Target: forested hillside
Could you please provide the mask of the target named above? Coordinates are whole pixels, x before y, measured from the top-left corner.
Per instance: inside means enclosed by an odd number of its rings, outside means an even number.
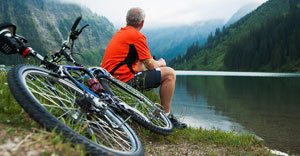
[[[299,63],[300,55],[300,8],[291,5],[290,12],[283,17],[279,17],[272,20],[266,21],[263,26],[250,32],[248,36],[244,36],[237,41],[231,43],[228,47],[227,53],[224,58],[224,64],[226,69],[233,70],[254,70],[258,69],[265,70],[269,69],[277,71],[283,70],[287,71],[292,70],[296,71],[300,71],[300,61]]]
[[[81,54],[76,57],[78,61],[85,64],[95,65],[99,65],[107,45],[115,31],[113,25],[104,17],[99,16],[93,13],[88,8],[83,8],[77,5],[68,3],[62,3],[57,0],[0,0],[0,23],[10,22],[17,25],[17,33],[27,38],[29,45],[37,51],[43,54],[51,53],[59,49],[63,40],[66,40],[68,33],[73,23],[78,16],[82,15],[83,18],[79,26],[82,26],[86,24],[90,24],[75,43],[75,50]],[[5,56],[4,54],[0,54],[0,64],[4,64],[8,65],[25,62],[27,61],[16,55],[10,56]]]
[[[279,71],[300,72],[300,5],[299,0],[269,0],[255,10],[227,28],[219,31],[210,36],[206,44],[202,46],[191,45],[185,56],[180,56],[170,62],[170,65],[177,69],[200,70],[220,70],[243,71]]]

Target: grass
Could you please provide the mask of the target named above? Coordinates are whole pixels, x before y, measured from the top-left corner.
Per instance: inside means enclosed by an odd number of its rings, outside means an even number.
[[[182,130],[175,129],[173,133],[169,136],[163,136],[153,133],[134,122],[129,122],[139,137],[143,144],[145,149],[145,155],[209,155],[213,156],[218,155],[272,155],[265,147],[263,142],[255,138],[255,136],[238,134],[233,131],[231,132],[223,132],[219,130],[209,130],[189,128]],[[41,155],[45,156],[60,155],[86,155],[86,153],[81,145],[75,145],[63,139],[63,136],[54,132],[47,132],[27,115],[14,99],[9,90],[6,80],[7,72],[0,72],[0,153],[7,155]],[[159,100],[154,92],[148,92],[146,95],[155,101]]]
[[[146,153],[154,155],[272,155],[264,146],[264,142],[255,138],[257,137],[250,135],[241,135],[234,132],[225,132],[218,130],[213,130],[195,129],[190,127],[183,130],[174,129],[176,130],[169,136],[163,136],[155,134],[145,129],[136,130],[144,144]],[[169,154],[165,154],[165,150],[167,150]]]

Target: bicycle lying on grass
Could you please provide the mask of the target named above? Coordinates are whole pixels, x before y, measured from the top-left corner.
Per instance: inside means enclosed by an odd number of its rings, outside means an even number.
[[[129,126],[126,121],[131,118],[143,126],[152,131],[160,134],[167,135],[171,133],[173,129],[171,122],[164,114],[160,105],[153,102],[136,90],[128,85],[112,77],[105,69],[99,68],[85,68],[72,58],[74,42],[82,32],[88,25],[86,25],[79,30],[76,29],[82,17],[78,17],[72,27],[67,40],[63,42],[61,49],[49,57],[44,57],[24,44],[27,42],[25,38],[16,34],[16,26],[12,24],[0,24],[0,52],[7,54],[13,54],[17,53],[25,57],[32,56],[41,61],[41,67],[30,65],[17,65],[10,70],[7,76],[9,87],[13,95],[19,104],[29,115],[34,120],[49,131],[55,130],[57,133],[61,133],[73,142],[83,144],[88,152],[93,155],[143,155],[144,151],[141,143],[134,131]],[[58,65],[64,59],[76,65],[74,66]],[[124,121],[118,114],[123,113],[127,115]]]

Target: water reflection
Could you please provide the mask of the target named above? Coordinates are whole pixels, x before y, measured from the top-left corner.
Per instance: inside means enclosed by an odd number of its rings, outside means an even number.
[[[243,132],[244,130],[239,124],[232,121],[227,117],[222,115],[220,111],[216,111],[213,105],[209,105],[207,100],[207,95],[203,92],[198,92],[198,90],[208,90],[203,88],[206,85],[202,85],[203,81],[197,81],[194,87],[189,81],[188,83],[187,77],[180,77],[177,81],[175,94],[173,98],[172,107],[172,111],[190,126],[197,128],[201,127],[205,129],[210,129],[215,128],[220,129],[226,131],[230,131],[234,129],[239,132]],[[189,87],[191,84],[193,87]],[[201,89],[197,87],[203,87]]]
[[[300,97],[298,93],[300,90],[300,77],[247,77],[201,76],[177,76],[176,87],[172,105],[172,111],[176,114],[182,116],[185,121],[190,125],[194,127],[212,128],[213,127],[228,131],[235,127],[239,132],[249,131],[264,139],[267,146],[285,151],[290,151],[300,153]]]

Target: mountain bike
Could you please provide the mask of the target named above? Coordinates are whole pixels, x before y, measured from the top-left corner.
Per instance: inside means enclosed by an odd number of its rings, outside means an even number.
[[[30,48],[23,48],[22,44],[27,40],[23,37],[15,34],[15,26],[10,24],[8,28],[2,30],[11,29],[9,33],[1,33],[6,35],[10,34],[9,39],[17,39],[10,42],[16,42],[14,46],[21,47],[18,53],[25,57],[30,55],[40,59],[44,67],[37,69],[46,72],[44,68],[48,70],[49,75],[61,79],[67,79],[75,86],[80,90],[86,91],[81,93],[77,93],[73,95],[73,100],[68,101],[72,110],[69,110],[68,105],[64,104],[66,96],[62,94],[69,91],[64,89],[69,87],[71,85],[64,82],[63,84],[55,83],[61,85],[61,91],[55,91],[59,88],[54,89],[52,82],[57,80],[52,80],[52,78],[36,76],[30,76],[29,80],[33,79],[37,81],[29,81],[29,83],[24,85],[30,86],[30,92],[37,96],[40,96],[49,102],[54,103],[56,108],[63,109],[64,113],[57,118],[65,120],[63,117],[67,117],[72,116],[72,120],[76,120],[76,122],[81,119],[84,113],[91,114],[91,112],[101,114],[103,115],[103,110],[96,107],[102,107],[93,99],[97,97],[110,108],[107,109],[115,114],[113,110],[123,113],[126,113],[128,116],[126,120],[118,123],[120,128],[123,125],[130,127],[124,123],[129,119],[132,118],[140,124],[152,131],[160,134],[167,135],[172,132],[173,127],[169,119],[164,114],[160,104],[154,103],[141,93],[130,86],[114,78],[104,69],[98,67],[90,68],[88,70],[74,60],[72,56],[74,42],[82,31],[82,30],[89,25],[86,25],[79,30],[81,31],[75,30],[81,19],[80,16],[75,22],[68,36],[68,40],[64,42],[60,51],[51,55],[52,60],[48,62],[47,57],[43,57],[39,54]],[[13,81],[18,79],[16,75],[26,71],[30,69],[37,70],[35,66],[22,65],[14,68],[8,73],[8,83],[18,102],[18,94],[20,93],[14,90],[23,90],[22,87],[16,87]],[[77,66],[60,66],[56,64],[62,60],[63,57]],[[84,82],[83,77],[89,77],[88,85],[91,86],[88,88],[81,84]],[[84,129],[92,127],[88,124],[82,124]],[[50,90],[51,96],[47,91],[45,94],[45,89],[41,89],[41,86]],[[91,130],[88,130],[90,135],[95,133]],[[36,112],[32,112],[28,109],[28,113],[36,114]],[[44,106],[51,107],[50,105],[44,103]],[[67,53],[67,49],[70,49],[71,53]],[[100,83],[95,79],[94,74],[100,82]],[[57,97],[58,102],[52,99]],[[38,74],[32,74],[35,75],[42,75],[39,71]],[[86,94],[92,94],[91,98]],[[13,52],[6,52],[7,55]],[[72,109],[77,106],[76,110]],[[4,51],[5,54],[5,48],[1,50]],[[74,90],[73,86],[70,90]],[[70,42],[71,40],[71,46],[69,47]],[[54,128],[50,127],[49,130]],[[39,84],[33,84],[37,82]],[[80,130],[81,133],[84,130]],[[27,105],[23,107],[28,107]],[[83,111],[79,113],[78,111]]]
[[[81,28],[79,32],[76,28],[81,18],[80,16],[74,23],[68,36],[68,40],[64,42],[60,50],[56,53],[52,55],[52,61],[48,61],[48,57],[44,57],[24,44],[27,42],[25,38],[16,34],[16,26],[12,24],[0,24],[0,51],[5,54],[14,54],[18,53],[24,57],[31,56],[36,58],[41,61],[41,66],[27,65],[18,65],[14,67],[8,72],[7,79],[10,90],[16,100],[29,116],[48,131],[54,130],[58,133],[61,133],[72,142],[83,144],[90,155],[144,155],[144,150],[142,144],[135,133],[125,121],[110,107],[109,96],[102,90],[97,93],[93,92],[89,87],[86,87],[85,82],[80,81],[72,71],[73,70],[81,72],[91,80],[95,79],[93,73],[76,62],[67,50],[73,48],[74,42],[82,31],[87,25]],[[77,66],[69,66],[59,65],[57,62],[63,58]]]

